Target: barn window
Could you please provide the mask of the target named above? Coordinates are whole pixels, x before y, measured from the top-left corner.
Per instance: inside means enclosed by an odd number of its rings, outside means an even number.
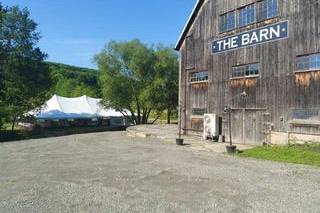
[[[192,115],[197,116],[203,116],[206,112],[206,108],[193,108],[192,111]]]
[[[275,17],[278,15],[278,0],[263,0],[259,2],[258,3],[258,20],[261,21]]]
[[[191,121],[191,129],[197,131],[203,130],[203,119],[201,118],[192,118]]]
[[[250,4],[252,5],[249,5],[239,9],[238,14],[238,23],[239,27],[245,26],[249,24],[254,23],[256,19],[255,16],[255,4]]]
[[[234,11],[230,12],[229,12],[220,16],[220,32],[224,32],[232,30],[236,28],[236,12]]]
[[[190,82],[194,83],[199,82],[207,82],[208,80],[208,72],[202,71],[204,72],[196,72],[190,73]]]
[[[320,54],[313,54],[309,55],[301,56],[297,57],[297,63],[296,68],[297,66],[297,71],[303,71],[316,70],[320,70]]]
[[[246,65],[238,66],[232,68],[232,78],[238,78],[253,77],[258,76],[260,72],[260,64],[256,63],[254,64],[250,64]]]

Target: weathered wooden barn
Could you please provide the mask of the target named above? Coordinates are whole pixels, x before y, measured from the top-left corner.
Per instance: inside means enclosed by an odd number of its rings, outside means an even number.
[[[176,46],[176,50],[180,52],[180,103],[182,120],[181,125],[185,134],[201,133],[203,129],[203,114],[208,113],[213,113],[222,117],[222,132],[228,141],[228,120],[224,112],[225,105],[229,105],[232,109],[232,136],[237,143],[260,144],[264,142],[285,143],[302,139],[307,140],[320,140],[320,0],[198,0]]]

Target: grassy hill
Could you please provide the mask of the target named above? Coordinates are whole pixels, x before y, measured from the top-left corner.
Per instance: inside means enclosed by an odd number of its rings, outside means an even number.
[[[100,97],[100,90],[98,80],[98,71],[93,69],[77,67],[59,63],[50,62],[46,62],[50,69],[50,74],[54,82],[50,93],[55,94],[66,97],[76,97],[80,96],[85,95],[93,97]]]

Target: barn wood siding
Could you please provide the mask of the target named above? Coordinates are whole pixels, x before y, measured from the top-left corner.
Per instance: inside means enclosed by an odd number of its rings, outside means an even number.
[[[297,55],[320,52],[320,0],[279,0],[279,16],[275,18],[223,34],[219,33],[219,16],[224,13],[257,1],[250,0],[206,0],[187,35],[191,37],[192,44],[184,42],[180,48],[181,60],[181,71],[180,94],[183,112],[182,121],[182,126],[185,130],[192,129],[192,107],[207,108],[208,113],[215,113],[224,117],[223,110],[225,105],[229,104],[234,108],[259,108],[267,110],[258,116],[269,117],[256,120],[263,122],[257,126],[264,126],[257,131],[261,132],[270,129],[277,131],[289,131],[291,127],[289,123],[293,109],[320,109],[320,72],[302,73],[295,73],[295,64]],[[211,55],[211,41],[251,29],[286,20],[289,20],[289,38],[282,40],[239,49],[215,55]],[[252,63],[260,62],[260,76],[254,79],[230,80],[230,73],[233,66]],[[209,71],[209,81],[207,90],[193,88],[188,81],[189,71]],[[249,96],[244,100],[238,95],[245,90]],[[192,54],[191,61],[187,61],[187,54]],[[224,123],[228,121],[224,118]]]

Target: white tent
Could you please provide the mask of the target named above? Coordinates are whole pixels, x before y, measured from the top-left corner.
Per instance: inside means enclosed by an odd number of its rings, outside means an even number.
[[[124,117],[121,113],[113,109],[108,109],[104,108],[101,104],[101,99],[97,99],[86,96],[79,97],[75,98],[67,98],[55,95],[49,100],[48,100],[40,110],[36,110],[29,112],[30,115],[34,115],[37,119],[78,119],[87,118],[110,117]]]

